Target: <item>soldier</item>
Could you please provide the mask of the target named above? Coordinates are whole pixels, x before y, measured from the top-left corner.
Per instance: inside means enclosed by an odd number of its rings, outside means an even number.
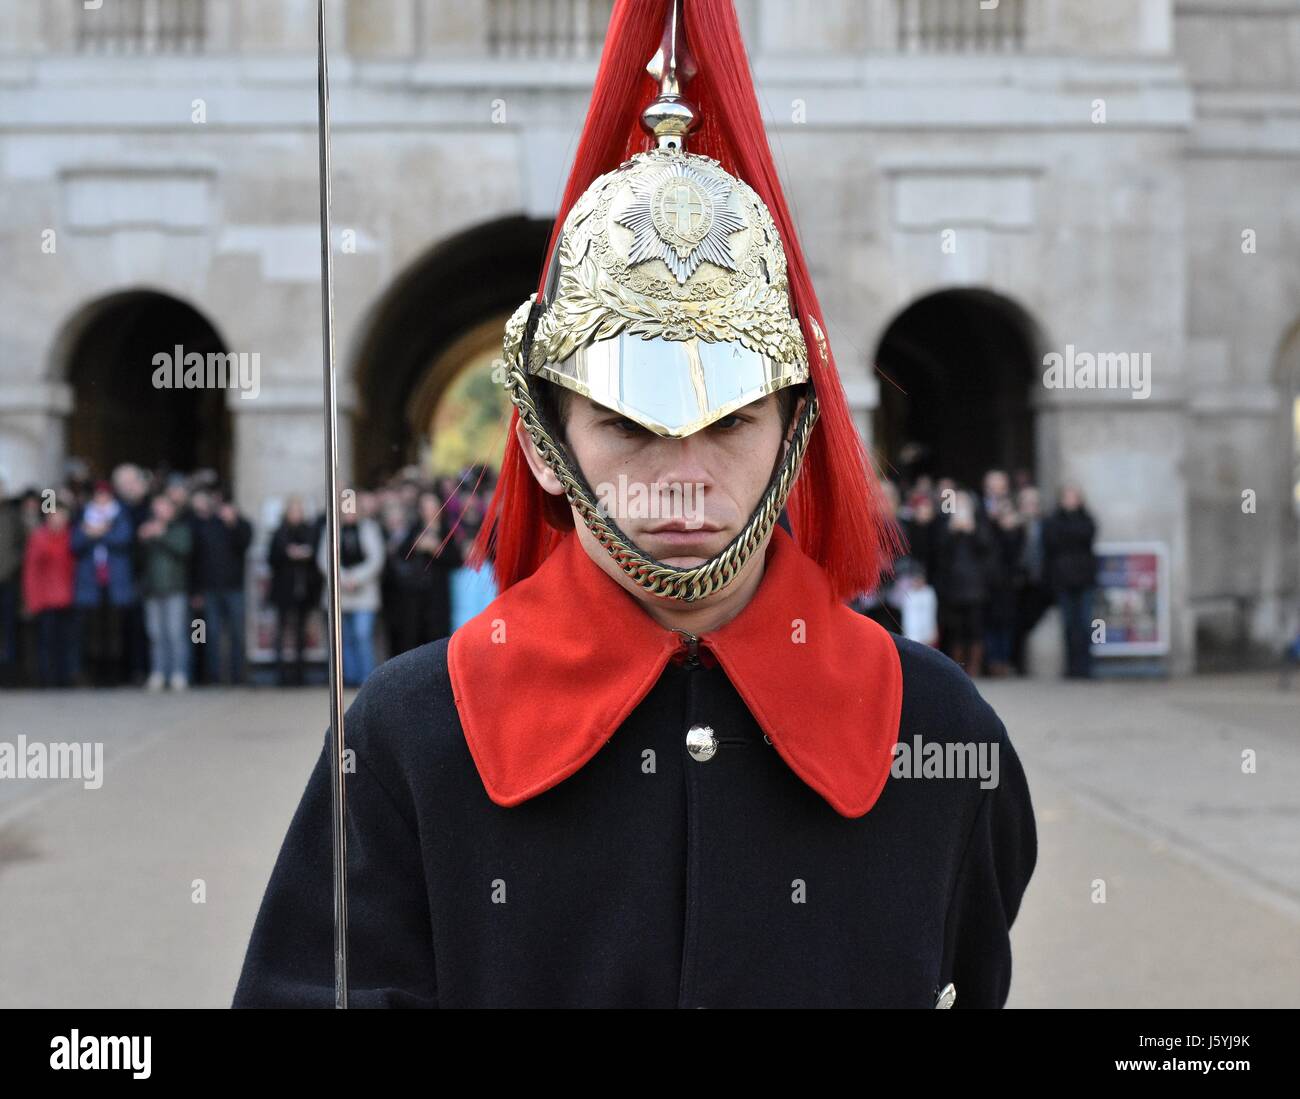
[[[956,663],[853,612],[845,601],[875,583],[896,541],[837,374],[766,140],[732,0],[620,0],[614,10],[590,111],[539,290],[507,323],[504,352],[515,427],[476,556],[493,555],[500,596],[453,635],[389,660],[372,675],[346,714],[350,1004],[360,1006],[1003,1006],[1012,976],[1009,931],[1036,860],[1036,833],[1026,780],[1001,722]],[[329,743],[289,828],[252,934],[234,1005],[326,1006],[333,1002]]]

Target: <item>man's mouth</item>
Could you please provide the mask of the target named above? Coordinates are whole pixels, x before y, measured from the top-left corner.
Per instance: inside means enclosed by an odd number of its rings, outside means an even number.
[[[648,529],[643,533],[654,534],[688,533],[699,534],[718,533],[722,528],[714,524],[702,523],[692,523],[682,519],[675,519]]]
[[[670,545],[693,545],[712,541],[723,528],[715,524],[698,521],[693,522],[678,518],[648,529],[644,533]]]

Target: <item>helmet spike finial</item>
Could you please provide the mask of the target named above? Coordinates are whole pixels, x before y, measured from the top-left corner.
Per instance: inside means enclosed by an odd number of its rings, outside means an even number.
[[[661,45],[646,67],[647,71],[659,84],[659,96],[642,112],[641,125],[658,140],[658,148],[670,148],[684,151],[687,136],[699,124],[699,115],[695,105],[684,96],[685,88],[697,71],[694,59],[687,45],[682,10],[683,0],[673,0],[665,23]]]

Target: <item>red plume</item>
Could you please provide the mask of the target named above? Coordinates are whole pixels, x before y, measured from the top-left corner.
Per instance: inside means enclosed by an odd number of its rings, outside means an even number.
[[[793,308],[803,329],[821,412],[787,507],[800,548],[824,568],[837,597],[845,599],[874,587],[901,547],[898,529],[888,512],[881,487],[852,419],[834,361],[823,363],[810,325],[814,318],[826,329],[767,140],[733,0],[687,0],[683,5],[687,43],[699,70],[684,92],[697,106],[702,123],[687,140],[687,151],[709,156],[752,187],[770,210],[786,253]],[[548,249],[550,256],[569,210],[595,179],[653,143],[640,126],[640,114],[658,91],[645,66],[660,44],[671,0],[616,0],[584,129]],[[514,433],[514,412],[499,481],[471,557],[471,564],[481,563],[493,549],[500,591],[531,574],[549,553],[558,537],[554,516],[547,522],[546,496],[531,474]],[[539,282],[539,298],[547,276],[544,269]]]

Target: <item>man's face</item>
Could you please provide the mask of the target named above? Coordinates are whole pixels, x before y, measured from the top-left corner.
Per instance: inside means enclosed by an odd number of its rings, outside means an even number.
[[[772,394],[682,439],[665,438],[582,396],[571,400],[565,429],[574,457],[608,513],[643,552],[667,564],[685,568],[699,565],[721,551],[744,527],[766,487],[781,444],[780,405]]]
[[[139,470],[131,465],[123,465],[118,467],[113,471],[112,480],[118,495],[124,499],[133,502],[141,498],[144,494],[144,485],[143,478]]]
[[[784,454],[780,401],[773,394],[750,404],[683,439],[663,438],[583,396],[575,395],[566,404],[565,431],[572,454],[602,505],[642,552],[675,567],[695,567],[717,554],[739,533],[752,514],[766,488],[779,454]],[[586,552],[608,575],[643,602],[666,604],[675,601],[648,593],[622,572],[574,511],[574,526]],[[564,495],[558,479],[537,454],[520,423],[518,437],[536,477],[547,493]],[[732,592],[741,590],[763,561],[770,533],[729,587],[695,603],[696,608],[727,599]],[[793,425],[802,407],[798,404],[790,421]]]

